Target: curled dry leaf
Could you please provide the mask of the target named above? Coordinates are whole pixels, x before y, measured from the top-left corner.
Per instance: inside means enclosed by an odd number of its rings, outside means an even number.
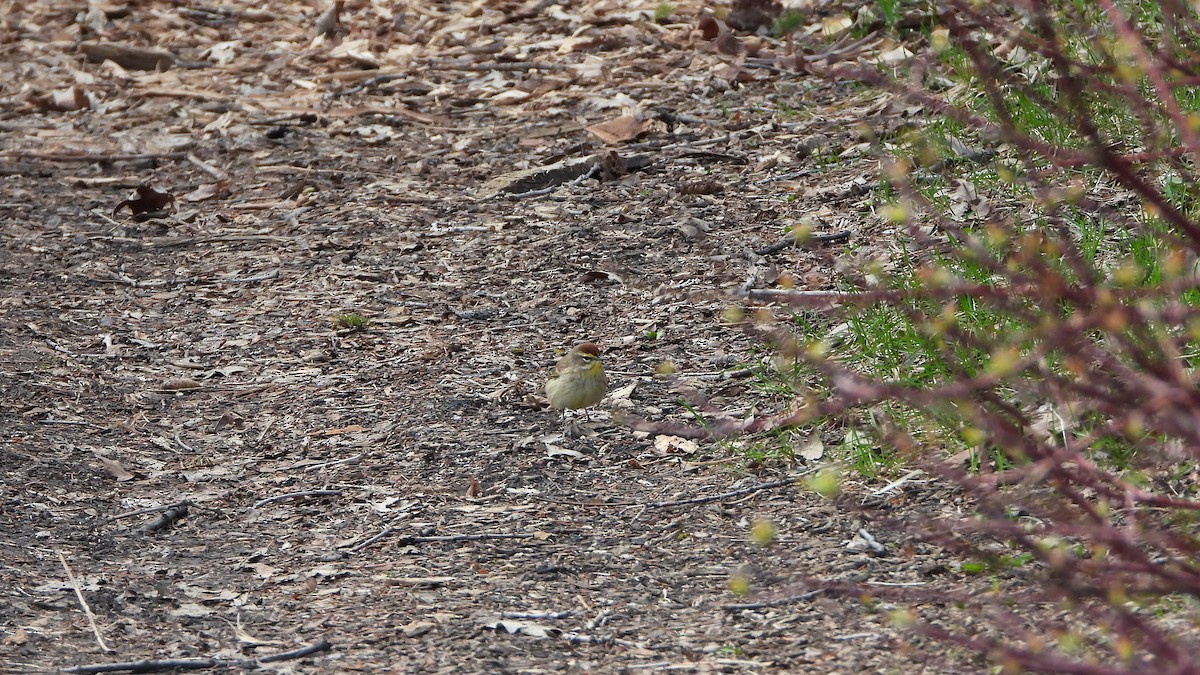
[[[635,139],[647,129],[651,122],[634,115],[623,115],[623,116],[604,122],[589,126],[586,130],[594,135],[605,144],[613,145]]]
[[[160,192],[149,185],[145,184],[137,188],[137,197],[133,199],[126,199],[119,203],[113,210],[113,217],[123,208],[128,206],[136,219],[140,217],[151,217],[165,210],[168,205],[174,205],[175,197],[172,193]]]
[[[106,472],[115,478],[119,482],[126,482],[135,478],[134,474],[128,471],[117,461],[106,457],[98,457]]]
[[[201,185],[192,191],[182,195],[182,199],[188,202],[197,202],[206,200],[211,198],[220,192],[225,190],[225,181]]]
[[[665,435],[659,435],[655,437],[654,444],[655,449],[661,453],[666,454],[694,454],[699,448],[698,444],[694,441],[677,436]]]
[[[728,31],[722,23],[710,14],[703,14],[700,18],[697,26],[701,33],[702,38],[706,40],[713,40],[721,34],[722,30]]]
[[[234,427],[235,428],[243,428],[245,425],[245,420],[233,410],[228,410],[223,413],[214,426],[214,431],[220,431],[226,428]]]
[[[56,90],[44,96],[34,95],[29,98],[32,103],[42,109],[60,112],[69,112],[84,109],[91,107],[91,100],[89,94],[79,86],[74,86],[69,88]]]
[[[811,462],[819,460],[824,457],[825,449],[821,438],[819,434],[814,432],[800,445],[798,454],[807,461]]]
[[[201,383],[195,380],[188,378],[176,378],[165,381],[160,388],[165,391],[179,391],[203,387]]]

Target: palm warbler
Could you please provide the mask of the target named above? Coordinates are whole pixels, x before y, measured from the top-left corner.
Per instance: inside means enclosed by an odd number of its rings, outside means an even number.
[[[578,345],[569,353],[561,358],[550,373],[545,386],[545,392],[552,408],[559,409],[576,409],[585,408],[601,401],[607,393],[607,380],[600,360],[598,345],[589,342]]]

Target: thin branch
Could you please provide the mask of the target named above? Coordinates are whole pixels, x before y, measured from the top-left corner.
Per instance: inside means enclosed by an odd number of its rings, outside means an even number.
[[[85,599],[78,581],[69,566],[62,552],[58,551],[58,556],[65,572],[74,591],[78,601],[83,611],[86,616],[97,643],[102,650],[106,652],[115,651],[107,645],[100,633],[95,616]]]

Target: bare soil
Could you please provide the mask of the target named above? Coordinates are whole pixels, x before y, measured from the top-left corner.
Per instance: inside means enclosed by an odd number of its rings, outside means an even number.
[[[878,93],[778,68],[727,70],[734,57],[713,52],[693,29],[698,8],[682,2],[665,26],[621,3],[346,3],[336,38],[312,39],[322,7],[269,1],[252,10],[154,1],[128,5],[0,1],[0,590],[0,671],[37,673],[91,663],[200,658],[238,662],[329,641],[327,650],[261,666],[290,672],[982,672],[984,664],[891,626],[884,604],[820,595],[750,609],[731,606],[786,598],[797,580],[814,577],[876,585],[969,588],[942,555],[801,488],[781,487],[698,504],[685,502],[805,472],[803,459],[752,461],[737,443],[690,444],[622,426],[613,411],[666,422],[690,419],[679,394],[654,373],[665,362],[735,415],[777,410],[788,401],[750,378],[716,378],[763,358],[756,344],[721,318],[747,288],[833,288],[838,262],[886,251],[892,234],[871,211],[878,163],[856,149],[872,132],[892,133],[910,113]],[[572,437],[539,393],[546,371],[563,350],[586,339],[601,343],[613,392]],[[606,150],[587,126],[638,112],[646,129],[611,149],[646,166],[551,184],[543,194],[486,194],[512,173]],[[885,494],[890,515],[930,518],[958,513],[959,502],[918,477]],[[167,49],[177,61],[162,73],[88,61],[81,40]],[[804,218],[823,233],[849,231],[849,240],[758,255]],[[139,222],[124,202],[143,183],[176,197],[163,216]],[[162,512],[130,513],[190,501],[186,518],[143,532]],[[883,557],[846,549],[861,526],[888,548]],[[895,475],[871,481],[851,474],[844,489],[866,500]],[[932,604],[924,616],[960,628],[975,619]],[[757,520],[770,519],[780,534],[765,548],[750,541]],[[364,331],[334,325],[346,313],[371,319]],[[812,13],[813,23],[847,9],[830,7]],[[732,579],[749,583],[748,597],[731,592]],[[75,586],[96,617],[92,630]],[[824,429],[831,453],[839,431]]]

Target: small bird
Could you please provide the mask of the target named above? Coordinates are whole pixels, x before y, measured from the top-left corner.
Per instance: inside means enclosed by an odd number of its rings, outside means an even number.
[[[561,410],[586,408],[600,402],[607,393],[607,380],[599,357],[600,349],[595,343],[585,342],[575,347],[572,351],[561,358],[550,373],[545,386],[545,392],[552,408]]]

